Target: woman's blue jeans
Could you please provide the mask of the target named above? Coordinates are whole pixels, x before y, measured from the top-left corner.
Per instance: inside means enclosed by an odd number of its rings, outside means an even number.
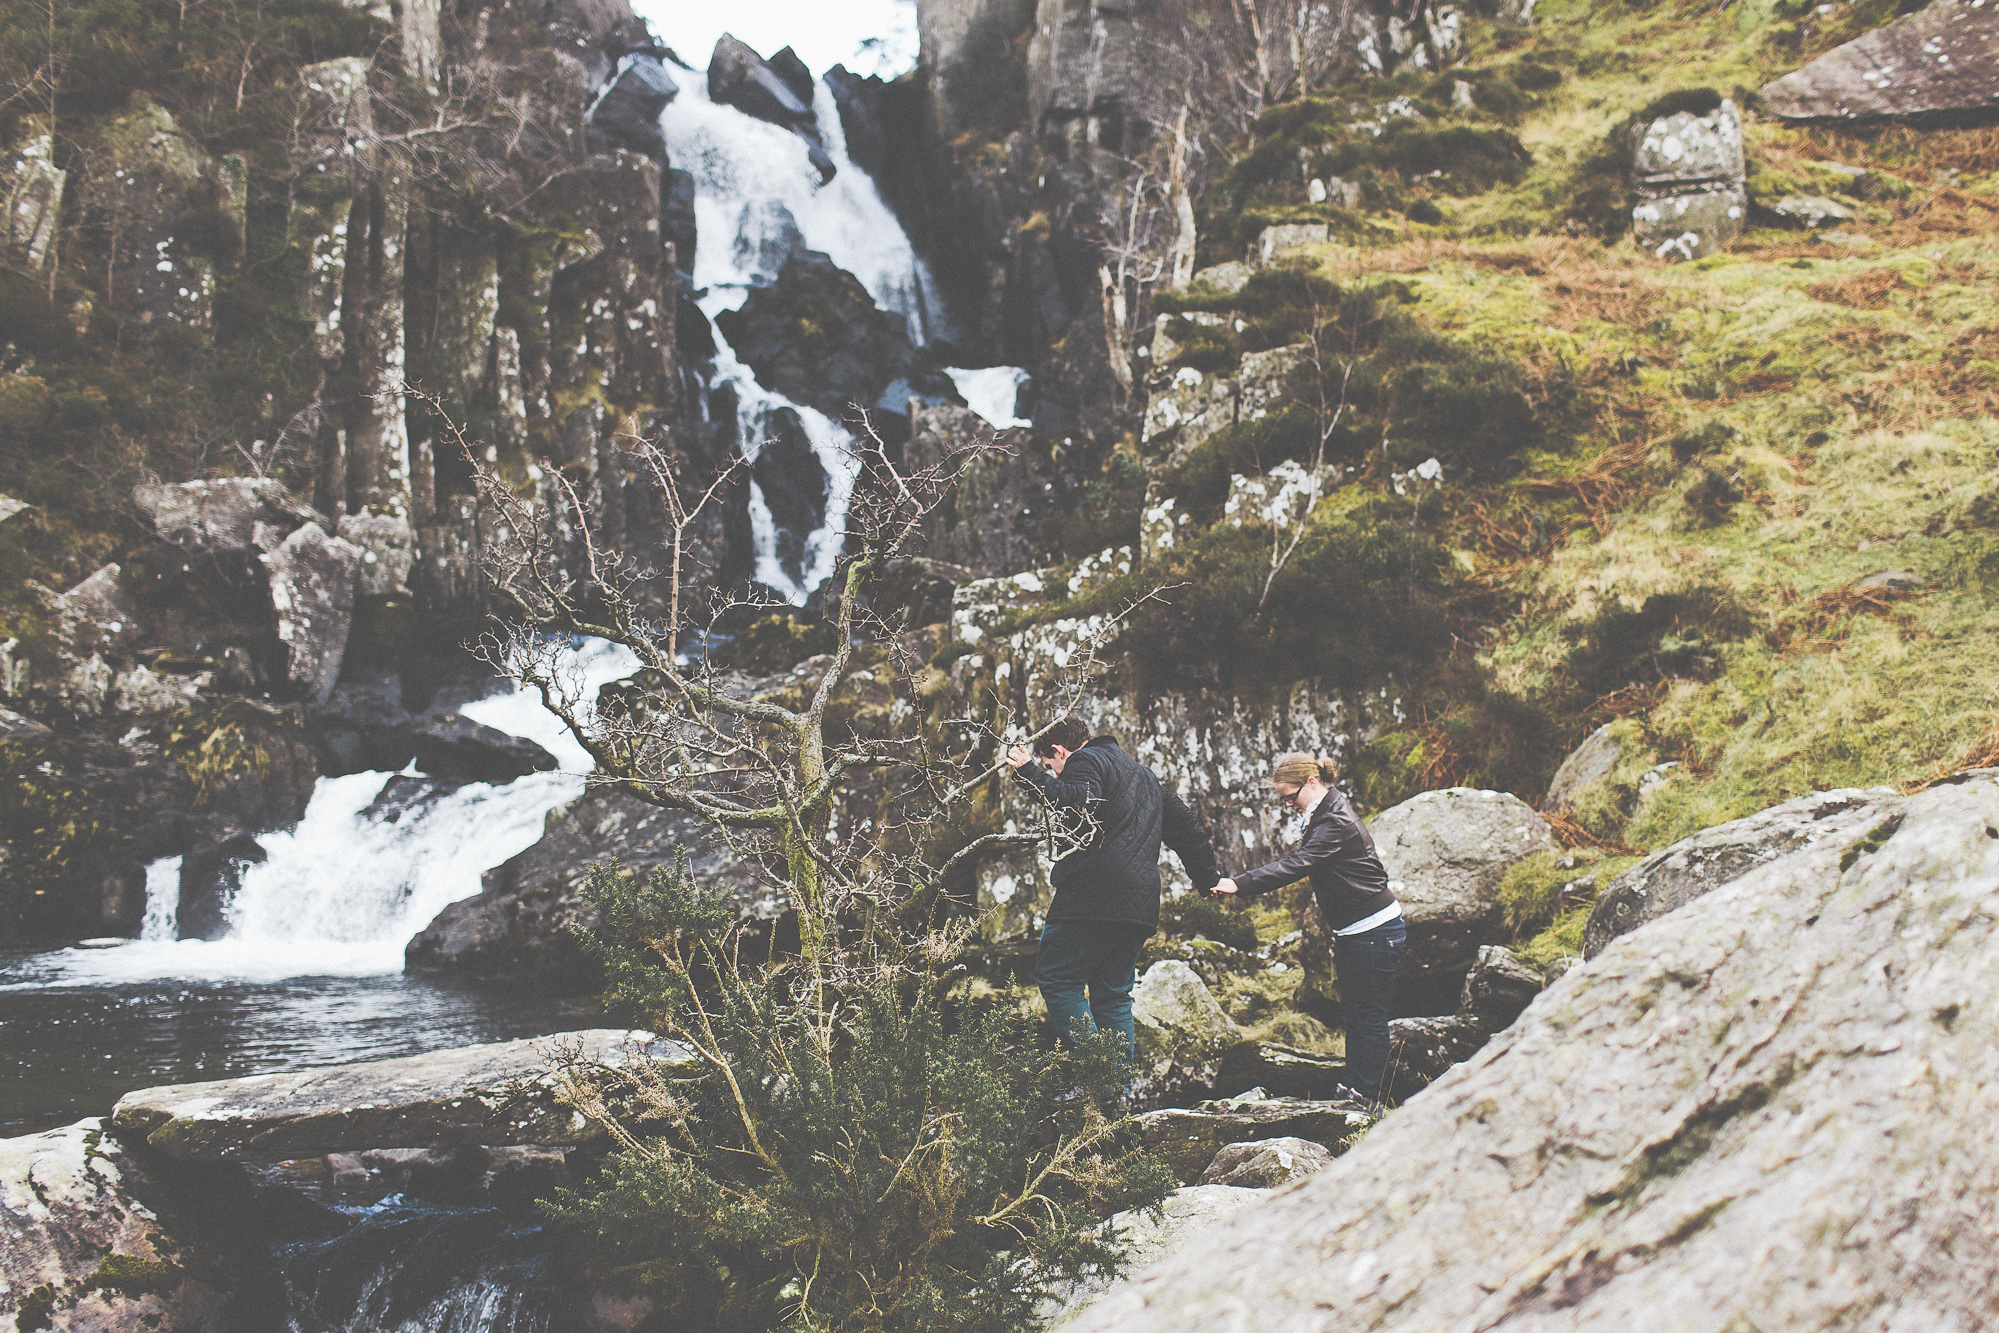
[[[1378,1100],[1390,1052],[1389,1017],[1393,984],[1406,936],[1406,922],[1400,917],[1379,927],[1353,936],[1335,936],[1333,942],[1334,965],[1341,1000],[1341,1014],[1346,1036],[1346,1062],[1349,1085],[1371,1100]]]
[[[1137,959],[1153,928],[1126,922],[1079,920],[1050,921],[1043,926],[1035,968],[1035,981],[1045,1001],[1051,1026],[1065,1048],[1073,1045],[1079,1029],[1087,1033],[1091,1026],[1122,1032],[1127,1051],[1135,1054],[1131,993],[1135,984]]]

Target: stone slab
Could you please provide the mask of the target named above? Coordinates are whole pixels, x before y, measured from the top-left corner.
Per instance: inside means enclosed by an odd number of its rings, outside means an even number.
[[[576,1060],[614,1067],[630,1062],[635,1052],[657,1059],[685,1058],[679,1047],[655,1041],[650,1033],[595,1029],[434,1052],[396,1059],[139,1090],[122,1097],[112,1112],[112,1129],[124,1138],[141,1140],[162,1153],[185,1160],[269,1162],[370,1149],[575,1144],[598,1138],[602,1130],[555,1100],[555,1065]]]

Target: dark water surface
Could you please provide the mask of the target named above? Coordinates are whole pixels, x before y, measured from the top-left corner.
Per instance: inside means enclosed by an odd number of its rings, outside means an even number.
[[[162,980],[112,985],[4,989],[5,980],[33,968],[31,952],[0,950],[0,1137],[31,1133],[109,1111],[120,1095],[138,1088],[391,1057],[598,1025],[594,1010],[564,1001],[413,977],[303,978],[271,983]]]

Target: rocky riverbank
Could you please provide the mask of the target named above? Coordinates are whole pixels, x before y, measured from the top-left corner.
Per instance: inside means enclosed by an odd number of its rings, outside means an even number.
[[[1391,1327],[1411,1293],[1443,1317],[1568,1327],[1594,1310],[1697,1306],[1716,1330],[1750,1307],[1780,1328],[1819,1328],[1821,1299],[1789,1276],[1798,1264],[1836,1264],[1807,1234],[1827,1224],[1949,1245],[1954,1279],[1920,1284],[1940,1320],[1977,1305],[1983,1251],[1961,1208],[1978,1195],[1978,1059],[1990,1044],[1973,984],[1989,943],[1981,904],[1999,889],[1999,772],[1985,769],[1917,794],[1829,793],[1708,831],[1635,867],[1600,897],[1588,961],[1574,959],[1550,989],[1502,948],[1483,948],[1452,1018],[1397,1021],[1398,1107],[1385,1115],[1323,1096],[1341,1074],[1338,1060],[1254,1038],[1233,1021],[1185,960],[1152,963],[1134,995],[1142,1061],[1134,1136],[1183,1182],[1163,1215],[1117,1219],[1140,1274],[1124,1285],[1087,1284],[1050,1315],[1077,1329],[1207,1323],[1217,1302],[1248,1317],[1324,1303],[1329,1270],[1362,1327]],[[574,1306],[563,1329],[645,1328],[647,1306],[596,1294],[579,1273],[547,1283],[512,1267],[536,1245],[534,1200],[589,1173],[608,1143],[562,1096],[567,1077],[614,1089],[628,1062],[683,1059],[646,1034],[596,1029],[402,1059],[134,1091],[101,1117],[0,1145],[0,1310],[25,1328],[112,1329],[158,1319],[186,1329],[238,1330],[316,1292],[286,1256],[334,1241],[414,1283],[369,1229],[449,1216],[467,1260],[422,1289],[440,1310],[475,1286],[533,1303],[559,1287]],[[1847,1273],[1852,1292],[1905,1309],[1909,1271],[1892,1244]],[[1937,1152],[1960,1164],[1940,1181],[1923,1166]],[[1782,1251],[1781,1276],[1757,1264]],[[1739,1273],[1722,1297],[1711,1277]]]

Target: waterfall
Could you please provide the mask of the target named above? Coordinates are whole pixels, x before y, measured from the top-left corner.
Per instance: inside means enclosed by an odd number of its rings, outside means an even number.
[[[717,353],[706,374],[707,398],[730,389],[736,404],[735,438],[742,456],[752,459],[775,433],[780,412],[795,412],[825,477],[823,518],[789,560],[763,489],[752,479],[749,504],[757,580],[798,606],[831,575],[845,541],[845,520],[858,467],[852,433],[823,413],[761,386],[713,323],[718,313],[740,308],[751,288],[772,282],[787,255],[800,248],[822,251],[862,283],[877,307],[905,317],[912,341],[921,346],[942,326],[930,274],[870,177],[849,159],[837,106],[823,80],[815,83],[814,110],[825,149],[837,171],[822,184],[801,138],[790,131],[709,100],[704,79],[689,79],[659,118],[671,160],[694,178],[697,235],[694,271],[698,307],[709,322]]]
[[[548,810],[583,794],[590,758],[532,690],[520,689],[462,707],[471,719],[534,740],[556,756],[561,768],[502,784],[472,783],[439,794],[415,775],[369,771],[320,779],[297,827],[258,837],[268,859],[243,869],[240,887],[224,908],[228,932],[213,942],[173,938],[181,857],[168,857],[148,867],[146,915],[140,938],[104,947],[77,947],[41,956],[14,977],[12,985],[103,985],[167,977],[193,981],[270,981],[303,976],[375,976],[401,972],[405,943],[450,903],[478,892],[484,872],[537,842]],[[638,669],[630,650],[595,640],[566,654],[564,670],[577,697],[594,698],[597,689]]]

